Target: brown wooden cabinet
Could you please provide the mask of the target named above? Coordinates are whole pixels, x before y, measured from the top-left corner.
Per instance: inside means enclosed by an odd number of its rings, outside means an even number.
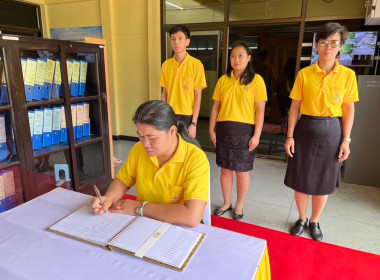
[[[35,38],[6,36],[0,36],[0,75],[2,79],[0,113],[0,175],[12,169],[14,177],[15,198],[18,204],[45,193],[59,186],[85,193],[92,193],[94,184],[105,189],[111,181],[111,165],[107,105],[107,99],[104,60],[104,49],[102,45]],[[2,120],[4,120],[5,142],[1,143],[2,139]]]

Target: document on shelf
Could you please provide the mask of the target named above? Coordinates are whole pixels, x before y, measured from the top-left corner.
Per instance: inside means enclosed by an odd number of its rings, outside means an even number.
[[[35,81],[36,68],[37,62],[35,59],[27,58],[26,61],[26,66],[24,84],[26,99],[26,101],[31,102],[33,97],[33,93]]]
[[[54,75],[54,71],[56,62],[54,60],[48,59],[47,59],[46,63],[46,67],[44,83],[44,89],[43,91],[42,98],[48,100],[50,99],[53,81]]]
[[[37,61],[36,71],[35,78],[35,83],[34,87],[33,94],[32,98],[35,100],[41,101],[44,89],[45,76],[46,68],[46,59],[42,59],[38,58]]]
[[[92,210],[91,205],[84,205],[80,209],[48,228],[48,230],[71,238],[91,244],[113,250],[118,250],[179,271],[183,270],[193,256],[205,237],[204,233],[197,232],[191,229],[173,225],[144,217],[138,217],[108,212],[100,216],[94,215]]]

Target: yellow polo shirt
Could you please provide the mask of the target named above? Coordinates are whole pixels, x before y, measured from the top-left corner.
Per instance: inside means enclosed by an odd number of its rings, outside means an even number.
[[[233,121],[242,123],[255,124],[255,102],[266,101],[267,97],[265,83],[262,77],[257,73],[249,85],[240,84],[240,79],[235,78],[232,70],[231,77],[228,77],[227,74],[223,75],[218,81],[213,94],[213,99],[221,102],[220,110],[217,118],[217,122],[226,121]]]
[[[359,100],[356,76],[353,70],[341,65],[335,60],[335,65],[332,71],[326,75],[324,71],[319,67],[318,62],[299,71],[294,85],[290,95],[290,98],[301,101],[301,105],[300,110],[301,114],[313,116],[334,117],[338,117],[342,116],[342,104],[345,103],[357,102]]]
[[[202,62],[188,54],[187,55],[183,62],[179,65],[174,57],[165,61],[162,66],[160,79],[159,83],[161,87],[165,88],[167,92],[167,103],[170,104],[176,114],[185,115],[193,115],[194,97],[194,90],[203,89],[207,87],[204,69]]]
[[[126,186],[131,187],[136,184],[137,196],[137,200],[161,204],[174,204],[176,203],[183,204],[185,200],[200,200],[208,202],[209,180],[209,165],[208,160],[204,152],[196,146],[185,141],[178,134],[179,142],[177,150],[170,160],[160,167],[157,158],[148,155],[141,142],[136,143],[130,152],[126,162],[122,166],[117,176]]]

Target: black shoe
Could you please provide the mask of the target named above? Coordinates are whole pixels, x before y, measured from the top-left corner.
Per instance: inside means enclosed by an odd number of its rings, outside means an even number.
[[[233,216],[233,219],[237,221],[241,220],[243,217],[243,212],[242,210],[242,214],[238,214],[235,212]]]
[[[220,208],[215,209],[214,214],[216,216],[222,216],[225,212],[233,210],[232,209],[232,205],[231,203],[230,207],[224,210],[218,209]]]
[[[308,219],[305,220],[307,221],[301,220],[303,219],[298,219],[295,223],[295,224],[291,229],[290,233],[294,236],[298,236],[302,234],[306,225],[307,225]]]
[[[322,241],[323,237],[323,235],[320,229],[319,223],[314,222],[310,222],[309,225],[311,235],[313,240],[318,241]]]

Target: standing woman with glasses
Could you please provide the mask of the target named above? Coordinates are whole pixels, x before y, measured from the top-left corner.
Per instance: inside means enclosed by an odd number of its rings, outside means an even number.
[[[252,65],[252,53],[246,42],[236,42],[232,47],[227,73],[219,79],[214,91],[213,97],[214,101],[210,117],[209,132],[211,140],[216,148],[216,163],[221,169],[221,175],[220,179],[224,200],[224,204],[219,208],[215,210],[214,215],[221,216],[226,212],[232,210],[231,197],[233,181],[233,174],[235,171],[236,177],[237,198],[233,218],[235,220],[239,220],[243,218],[243,203],[250,183],[249,171],[253,169],[253,164],[255,153],[255,148],[258,146],[264,120],[265,103],[267,99],[265,84],[263,78],[254,72]]]
[[[329,22],[317,32],[315,45],[320,59],[313,65],[302,69],[298,74],[290,96],[292,100],[289,116],[289,123],[285,150],[289,157],[284,183],[295,191],[295,199],[299,214],[299,218],[291,229],[291,235],[298,236],[302,234],[308,221],[306,214],[309,196],[312,195],[312,214],[310,218],[309,225],[311,236],[316,241],[320,241],[324,238],[319,225],[319,218],[326,204],[328,195],[334,192],[335,188],[339,186],[341,163],[347,159],[350,153],[350,135],[354,119],[354,102],[358,101],[358,93],[356,77],[354,71],[339,64],[336,58],[348,37],[348,33],[345,27],[337,23]],[[298,120],[300,112],[302,116]],[[338,119],[341,118],[341,126]]]

